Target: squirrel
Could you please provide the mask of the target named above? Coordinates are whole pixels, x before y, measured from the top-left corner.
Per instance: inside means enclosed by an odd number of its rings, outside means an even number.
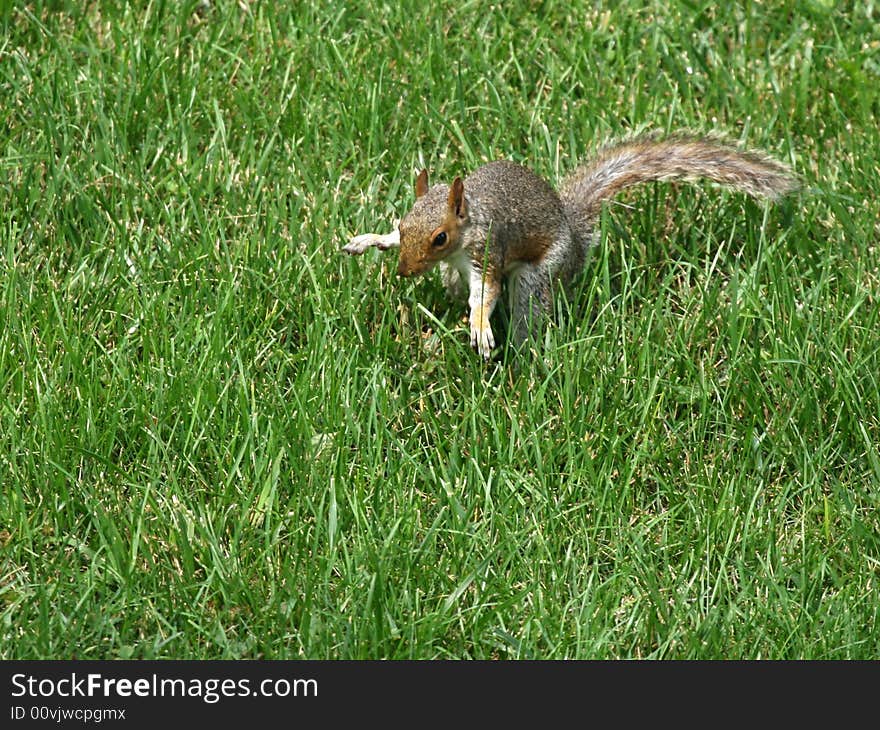
[[[797,179],[787,166],[760,152],[743,150],[715,137],[681,134],[662,139],[651,135],[613,143],[564,178],[558,192],[546,181],[524,166],[508,161],[494,161],[480,167],[463,180],[457,176],[451,185],[429,185],[427,170],[421,170],[415,181],[416,202],[394,231],[387,234],[367,233],[352,238],[342,250],[356,256],[373,247],[384,250],[399,246],[398,276],[407,277],[425,273],[438,264],[448,292],[454,297],[468,295],[471,344],[487,360],[496,344],[489,321],[506,283],[510,298],[513,341],[518,347],[539,331],[540,323],[552,305],[554,288],[560,285],[567,290],[586,264],[590,249],[598,243],[597,222],[603,203],[630,186],[643,182],[705,179],[755,197],[775,200],[797,189]]]

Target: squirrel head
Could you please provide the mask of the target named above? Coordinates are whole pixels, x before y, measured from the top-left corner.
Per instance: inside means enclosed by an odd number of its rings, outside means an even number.
[[[468,222],[468,207],[461,179],[457,177],[449,188],[441,184],[429,188],[427,170],[422,170],[415,182],[416,201],[413,207],[404,217],[399,225],[400,249],[398,275],[407,277],[424,273],[459,249],[461,245],[462,233]]]

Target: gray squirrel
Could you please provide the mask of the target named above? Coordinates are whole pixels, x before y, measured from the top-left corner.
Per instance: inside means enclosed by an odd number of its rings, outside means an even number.
[[[587,262],[589,249],[597,243],[596,225],[603,203],[627,187],[646,182],[705,179],[755,197],[775,200],[797,189],[797,180],[788,167],[760,152],[742,150],[715,137],[681,134],[662,139],[648,135],[612,144],[565,177],[557,193],[549,183],[525,167],[509,161],[494,161],[480,167],[463,180],[457,177],[450,185],[429,183],[426,169],[415,180],[416,202],[392,233],[384,234],[367,233],[352,238],[342,250],[356,256],[373,247],[383,250],[400,247],[398,275],[407,277],[425,273],[439,263],[444,284],[452,297],[468,296],[471,344],[488,360],[496,342],[489,322],[505,284],[509,288],[513,342],[519,346],[537,333],[552,304],[555,285],[568,288]]]

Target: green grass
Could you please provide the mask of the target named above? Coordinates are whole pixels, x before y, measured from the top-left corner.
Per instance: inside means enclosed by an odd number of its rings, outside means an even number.
[[[0,3],[0,645],[1,658],[611,658],[876,658],[880,652],[880,248],[880,11],[872,4],[823,2],[749,3],[727,9],[714,2],[526,3],[364,3],[213,2]],[[636,130],[716,129],[793,164],[805,189],[785,205],[770,208],[708,186],[649,185],[602,215],[603,244],[560,324],[549,329],[543,361],[482,363],[469,347],[461,304],[447,302],[437,277],[397,280],[394,252],[350,259],[338,251],[352,233],[385,229],[411,204],[413,172],[425,164],[440,181],[498,156],[521,160],[555,182],[606,139]]]

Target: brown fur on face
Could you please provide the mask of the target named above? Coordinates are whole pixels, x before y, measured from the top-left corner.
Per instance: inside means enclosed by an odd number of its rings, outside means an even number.
[[[402,220],[399,227],[400,237],[400,251],[398,267],[398,275],[406,277],[425,273],[460,248],[462,228],[467,224],[467,205],[461,180],[457,177],[450,188],[443,185],[428,186],[427,172],[423,169],[416,180],[415,189],[417,199],[412,209]],[[433,221],[429,228],[425,221]]]

